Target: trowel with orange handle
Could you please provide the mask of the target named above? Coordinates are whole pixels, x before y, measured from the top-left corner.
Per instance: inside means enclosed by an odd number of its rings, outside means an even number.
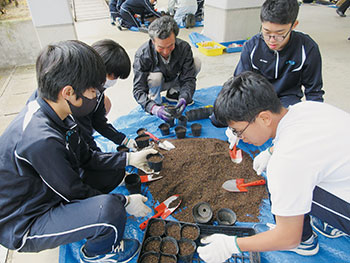
[[[157,212],[155,215],[143,222],[139,226],[141,230],[144,230],[146,227],[147,226],[148,222],[151,218],[155,218],[160,217],[163,219],[167,218],[181,203],[181,199],[179,195],[172,195],[155,208],[155,209]]]
[[[247,183],[244,183],[244,179],[230,179],[232,180],[227,180],[222,186],[222,188],[230,192],[245,192],[249,191],[246,188],[246,187],[253,186],[265,185],[266,183],[267,182],[263,179]]]
[[[235,144],[232,149],[229,150],[230,157],[233,162],[238,164],[238,163],[242,162],[242,150],[239,149],[237,150],[236,144]]]

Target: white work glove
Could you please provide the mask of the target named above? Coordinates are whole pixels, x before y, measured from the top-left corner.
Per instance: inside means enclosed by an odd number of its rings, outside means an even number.
[[[257,175],[261,175],[262,172],[266,170],[269,160],[271,156],[269,149],[265,149],[267,150],[263,151],[258,155],[254,158],[253,165],[253,169],[256,171]]]
[[[127,196],[128,202],[125,208],[127,213],[134,216],[139,217],[143,217],[145,216],[152,211],[148,206],[144,204],[148,199],[148,198],[140,194],[135,194]]]
[[[231,129],[228,127],[225,132],[225,133],[228,138],[228,142],[230,143],[229,148],[231,150],[233,149],[234,145],[238,144],[239,140],[239,138],[235,135],[233,134]]]
[[[133,152],[127,153],[127,165],[130,165],[142,170],[146,173],[152,173],[154,172],[148,165],[146,157],[149,154],[154,154],[158,153],[158,151],[154,149],[147,149],[137,152]]]
[[[208,245],[204,246],[198,247],[197,251],[201,259],[208,263],[219,263],[224,262],[232,256],[232,254],[242,253],[240,249],[237,244],[237,236],[230,236],[222,234],[214,234],[201,239],[201,243]]]
[[[137,144],[135,140],[127,137],[126,136],[122,143],[122,145],[124,145],[130,149],[134,152],[137,151]]]

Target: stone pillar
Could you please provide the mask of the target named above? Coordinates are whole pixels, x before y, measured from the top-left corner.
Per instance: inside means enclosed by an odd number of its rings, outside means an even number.
[[[264,0],[205,0],[204,18],[204,35],[212,39],[217,42],[224,42],[247,39],[259,32],[260,26],[260,10]]]
[[[70,5],[70,0],[27,0],[30,11],[32,18],[41,47],[43,47],[50,43],[65,40],[73,40],[77,39],[77,34],[75,28]]]

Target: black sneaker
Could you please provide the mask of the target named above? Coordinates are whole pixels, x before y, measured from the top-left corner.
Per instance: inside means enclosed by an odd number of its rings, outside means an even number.
[[[336,13],[341,17],[346,17],[346,16],[343,12],[338,9],[336,9]]]
[[[168,101],[174,102],[178,102],[179,96],[179,92],[176,90],[172,88],[168,89],[170,90],[167,90],[166,96],[165,96]],[[186,105],[189,106],[194,104],[194,102],[191,98],[191,101]]]

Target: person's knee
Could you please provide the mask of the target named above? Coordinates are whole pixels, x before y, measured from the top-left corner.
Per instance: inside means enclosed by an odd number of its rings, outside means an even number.
[[[117,227],[123,225],[121,226],[125,225],[126,219],[126,213],[124,205],[118,197],[111,194],[107,194],[99,196],[100,200],[99,201],[99,221],[104,223],[111,224]]]
[[[201,64],[202,64],[200,59],[198,57],[194,57],[194,60],[195,72],[197,76],[200,71],[201,69]]]
[[[152,88],[161,86],[164,80],[164,78],[162,72],[151,72],[148,77],[148,84],[149,88]]]
[[[106,112],[105,116],[106,115],[107,116],[111,109],[111,101],[106,95],[104,98],[104,104]]]

